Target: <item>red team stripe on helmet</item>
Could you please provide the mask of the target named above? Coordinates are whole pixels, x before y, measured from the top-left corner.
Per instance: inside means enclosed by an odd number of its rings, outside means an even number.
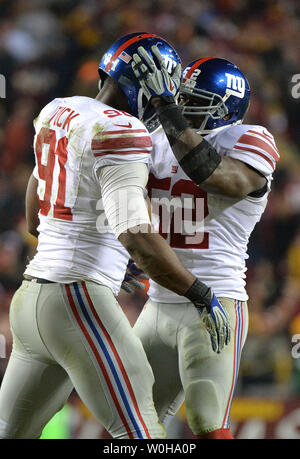
[[[109,344],[118,363],[119,367],[121,371],[134,406],[137,415],[143,427],[146,434],[147,438],[151,438],[149,434],[148,430],[142,417],[135,397],[134,392],[125,369],[116,349],[113,342],[110,337],[103,325],[95,309],[87,289],[85,282],[81,282],[87,300],[91,309],[93,315],[96,321],[103,332]]]
[[[113,138],[93,139],[92,142],[92,147],[91,145],[92,150],[99,150],[114,149],[133,148],[140,149],[150,147],[152,146],[152,139],[148,136],[141,137],[123,137]]]
[[[157,35],[153,34],[143,34],[133,37],[121,45],[116,51],[110,59],[108,63],[105,68],[105,71],[108,72],[110,71],[114,61],[121,53],[123,51],[129,46],[134,43],[141,40],[142,39],[152,37],[158,37]]]
[[[191,68],[190,68],[185,77],[187,79],[189,79],[192,74],[196,68],[197,68],[203,63],[208,60],[215,59],[215,57],[207,57],[202,59],[201,59],[195,62]]]

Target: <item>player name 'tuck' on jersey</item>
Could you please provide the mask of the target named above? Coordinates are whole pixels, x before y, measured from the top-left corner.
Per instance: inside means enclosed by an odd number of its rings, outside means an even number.
[[[259,221],[267,203],[272,177],[279,155],[272,135],[263,127],[242,124],[225,128],[217,132],[209,134],[204,138],[223,156],[229,156],[248,164],[267,178],[267,192],[261,197],[248,196],[244,199],[236,199],[217,194],[207,193],[191,181],[180,167],[174,156],[162,127],[152,133],[153,144],[152,161],[148,185],[148,192],[152,205],[152,222],[156,230],[166,238],[184,266],[213,289],[214,293],[220,297],[228,297],[243,301],[248,299],[245,287],[245,277],[248,241],[255,224]],[[185,299],[161,287],[151,280],[148,295],[153,300],[159,302],[183,302]]]
[[[44,108],[34,123],[35,129],[34,149],[36,161],[34,175],[38,181],[38,194],[40,202],[40,218],[38,246],[36,254],[27,267],[26,274],[58,282],[67,283],[84,278],[109,286],[117,294],[124,276],[129,255],[113,234],[105,219],[101,198],[101,190],[96,171],[103,166],[124,164],[129,161],[143,162],[148,164],[152,147],[152,142],[148,132],[140,121],[127,113],[116,110],[94,99],[76,96],[62,99],[55,99]]]

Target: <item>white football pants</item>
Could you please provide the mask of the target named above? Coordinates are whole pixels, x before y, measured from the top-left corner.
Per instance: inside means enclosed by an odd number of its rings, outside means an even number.
[[[165,303],[159,303],[148,300],[134,327],[135,333],[141,340],[154,374],[155,382],[153,390],[154,403],[160,419],[166,425],[168,418],[176,413],[185,398],[187,420],[191,429],[195,435],[201,435],[222,428],[228,428],[230,410],[238,375],[241,352],[246,339],[248,328],[248,311],[246,302],[225,298],[219,299],[229,315],[231,330],[231,342],[218,355],[212,350],[210,336],[205,328],[195,307],[192,303],[169,304]]]
[[[85,405],[114,438],[165,438],[165,429],[159,422],[152,399],[153,374],[140,341],[134,334],[130,324],[109,288],[90,282],[77,282],[65,285],[56,283],[42,284],[24,281],[13,297],[10,310],[10,322],[13,339],[13,348],[0,391],[0,438],[39,438],[45,425],[65,403],[74,387]]]

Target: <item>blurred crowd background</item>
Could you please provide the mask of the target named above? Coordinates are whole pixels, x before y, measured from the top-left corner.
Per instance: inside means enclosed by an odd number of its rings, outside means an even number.
[[[34,164],[33,147],[33,120],[43,106],[55,97],[81,95],[96,97],[98,77],[97,70],[99,61],[106,49],[120,36],[130,32],[147,31],[163,36],[178,50],[184,64],[199,57],[214,56],[226,58],[238,65],[247,76],[252,90],[251,104],[246,121],[251,124],[262,124],[274,135],[281,157],[274,179],[267,208],[250,241],[247,279],[249,296],[250,326],[248,339],[243,354],[233,413],[233,422],[244,422],[249,408],[248,397],[264,403],[281,403],[281,413],[285,412],[286,404],[297,408],[293,415],[295,425],[300,427],[300,357],[300,348],[297,354],[296,340],[300,335],[300,99],[293,90],[292,76],[300,73],[300,4],[298,0],[179,0],[13,0],[0,0],[0,73],[6,77],[6,98],[0,99],[0,333],[5,336],[6,346],[0,357],[0,382],[4,372],[11,349],[8,315],[11,297],[22,281],[22,274],[28,259],[33,256],[37,241],[26,232],[24,209],[25,189]],[[99,438],[105,435],[73,393],[68,408],[72,414],[72,433],[64,434],[76,438]],[[132,295],[122,292],[119,301],[133,324],[147,297],[146,290]],[[173,435],[189,437],[190,433],[184,423],[184,408],[174,422]],[[244,428],[244,436],[257,435],[260,420],[256,419],[253,428]],[[278,418],[270,416],[264,422],[272,422]],[[294,436],[298,429],[291,427]]]

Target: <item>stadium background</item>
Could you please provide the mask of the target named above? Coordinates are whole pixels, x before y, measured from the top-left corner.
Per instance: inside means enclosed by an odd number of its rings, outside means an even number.
[[[135,31],[150,31],[162,36],[175,46],[185,64],[196,58],[210,55],[227,58],[237,64],[248,77],[252,90],[251,105],[246,122],[265,125],[274,135],[281,154],[281,160],[276,171],[268,206],[250,241],[247,279],[249,296],[250,330],[242,359],[235,400],[232,409],[232,429],[238,438],[300,438],[300,357],[295,340],[300,331],[300,100],[292,89],[292,76],[300,73],[300,3],[296,0],[191,0],[184,2],[177,0],[63,0],[0,0],[0,73],[6,77],[6,98],[0,100],[0,366],[0,382],[3,376],[11,349],[11,338],[8,321],[9,304],[13,294],[20,284],[27,259],[34,254],[36,240],[25,232],[24,199],[27,181],[33,167],[33,119],[44,105],[57,96],[85,95],[95,97],[97,90],[97,65],[106,48],[121,35]],[[66,408],[57,415],[44,433],[46,438],[103,438],[108,436],[73,393]],[[130,296],[122,291],[119,300],[132,325],[147,297],[145,291]],[[170,438],[194,438],[185,423],[184,406],[173,422],[169,432]]]

